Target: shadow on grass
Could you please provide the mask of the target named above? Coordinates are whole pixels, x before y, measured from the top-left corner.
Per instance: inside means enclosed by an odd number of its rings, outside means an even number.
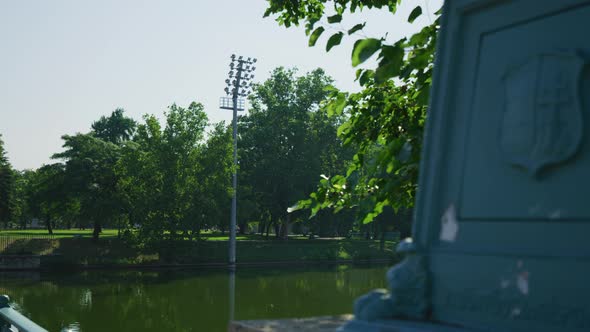
[[[63,238],[59,240],[59,248],[53,253],[62,255],[66,261],[80,265],[97,265],[104,264],[108,265],[127,264],[139,264],[152,263],[157,261],[158,257],[157,253],[150,251],[142,250],[139,248],[129,245],[117,238],[102,238],[95,242],[89,238]]]
[[[98,242],[86,237],[74,238],[63,238],[41,239],[12,238],[0,243],[0,254],[28,254],[49,255],[46,266],[83,266],[92,265],[115,266],[138,265],[146,266],[158,264],[183,264],[226,263],[228,254],[228,242],[204,240],[200,241],[178,240],[153,243],[148,246],[132,246],[115,237],[100,238]],[[335,239],[307,240],[268,240],[252,239],[237,242],[237,261],[243,263],[294,262],[294,263],[339,261],[358,262],[384,261],[395,262],[402,258],[393,251],[395,243],[387,240],[382,251],[379,241],[365,240]]]

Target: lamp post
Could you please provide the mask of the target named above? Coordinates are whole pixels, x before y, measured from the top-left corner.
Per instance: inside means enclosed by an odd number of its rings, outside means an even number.
[[[246,58],[232,54],[230,65],[229,78],[225,80],[227,85],[225,89],[227,97],[220,97],[220,109],[229,109],[233,111],[233,157],[234,169],[232,179],[233,191],[231,207],[230,234],[229,243],[229,264],[231,267],[235,266],[236,256],[237,195],[237,111],[244,111],[244,98],[251,92],[252,82],[254,75],[256,58]]]

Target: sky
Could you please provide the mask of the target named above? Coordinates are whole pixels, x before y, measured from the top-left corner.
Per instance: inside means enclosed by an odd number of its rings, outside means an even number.
[[[384,10],[345,16],[341,24],[329,25],[314,47],[309,47],[303,27],[283,28],[272,17],[262,18],[268,3],[264,0],[111,0],[91,1],[69,0],[0,0],[0,129],[10,163],[17,169],[34,169],[51,162],[51,155],[62,150],[62,135],[88,132],[93,122],[119,108],[124,108],[127,115],[139,121],[144,114],[153,114],[162,119],[168,106],[174,103],[184,107],[194,100],[203,104],[211,122],[231,121],[231,111],[218,109],[219,99],[223,95],[231,54],[258,58],[255,82],[261,82],[268,78],[271,70],[279,66],[299,68],[301,74],[320,67],[335,79],[336,88],[348,91],[359,91],[358,84],[354,80],[356,68],[351,67],[350,56],[353,44],[358,38],[387,36],[389,42],[417,31],[435,18],[432,13],[440,8],[443,0],[405,0],[395,16]],[[341,44],[326,54],[325,44],[330,35],[366,21],[367,25],[360,35],[345,36]],[[416,5],[421,5],[425,12],[412,24],[406,23],[409,14]],[[366,66],[374,64],[372,59]]]

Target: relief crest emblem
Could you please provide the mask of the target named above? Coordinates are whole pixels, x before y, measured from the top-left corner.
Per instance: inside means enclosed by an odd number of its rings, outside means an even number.
[[[579,88],[581,75],[584,64],[583,58],[572,52],[548,52],[535,55],[519,65],[509,69],[503,76],[504,110],[500,133],[501,152],[509,163],[527,169],[534,177],[546,166],[563,162],[574,156],[580,145],[584,131]]]

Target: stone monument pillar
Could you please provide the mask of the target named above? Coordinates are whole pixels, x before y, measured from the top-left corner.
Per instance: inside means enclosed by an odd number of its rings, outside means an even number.
[[[355,318],[339,331],[590,331],[590,201],[590,81],[590,0],[446,0],[444,8],[422,161],[412,240],[405,241],[400,248],[409,254],[407,258],[388,272],[389,291],[373,291],[355,302]]]

